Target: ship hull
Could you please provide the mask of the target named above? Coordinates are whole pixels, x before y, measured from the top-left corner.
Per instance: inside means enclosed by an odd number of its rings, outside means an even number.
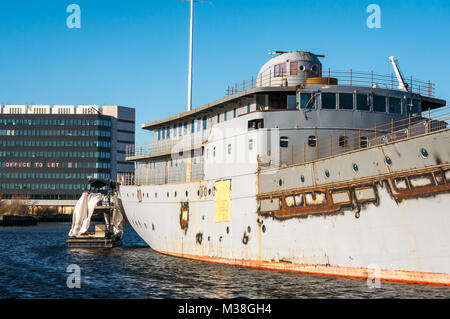
[[[229,213],[225,218],[218,218],[216,193],[207,191],[215,188],[214,181],[204,181],[163,185],[121,186],[120,191],[126,215],[133,228],[155,251],[163,254],[222,264],[272,270],[370,279],[372,283],[383,280],[418,283],[450,285],[450,216],[449,212],[450,202],[449,130],[443,132],[381,147],[355,152],[315,163],[274,170],[267,174],[262,174],[259,169],[252,175],[230,178],[231,189]],[[310,188],[300,185],[289,185],[288,175],[299,175],[306,170],[317,173],[320,167],[336,167],[344,162],[361,163],[368,155],[374,166],[378,167],[376,153],[384,154],[389,153],[394,162],[398,159],[408,157],[409,150],[420,149],[420,145],[426,145],[430,152],[430,157],[423,166],[413,161],[396,170],[395,165],[391,165],[385,172],[369,172],[370,178],[365,177],[361,168],[358,178],[345,179],[321,184],[318,176]],[[305,205],[301,207],[289,207],[288,196],[304,196]],[[308,208],[308,191],[320,190],[316,195],[325,194],[321,204],[317,196]],[[277,184],[281,178],[286,189],[272,189],[270,183]],[[408,188],[401,189],[401,178],[405,178]],[[338,179],[345,175],[345,171],[339,171]],[[427,161],[439,157],[439,162]],[[429,186],[427,176],[433,177]]]

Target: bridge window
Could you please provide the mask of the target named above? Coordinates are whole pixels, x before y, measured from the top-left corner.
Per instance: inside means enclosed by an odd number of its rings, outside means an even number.
[[[412,116],[419,115],[421,112],[421,104],[420,100],[418,100],[408,99],[407,108],[408,115],[409,114],[414,115]]]
[[[336,109],[336,94],[334,93],[322,93],[322,109]]]
[[[225,110],[224,115],[224,121],[227,121],[227,113]]]
[[[203,130],[206,130],[207,128],[207,118],[205,115],[203,118]]]
[[[303,109],[315,109],[316,107],[316,98],[314,94],[310,93],[301,93],[300,96],[300,107]]]
[[[220,123],[220,114],[217,114],[217,123]]]
[[[195,133],[195,120],[192,120],[191,123],[191,133]]]
[[[237,114],[236,108],[234,108],[233,111],[233,118],[236,118]]]
[[[357,97],[357,110],[370,111],[370,95],[366,94],[357,94],[356,99]]]
[[[251,106],[249,103],[247,106],[247,113],[250,113],[251,111]]]
[[[291,61],[290,64],[290,74],[291,76],[295,76],[298,75],[298,61]]]
[[[373,111],[376,112],[386,112],[386,97],[384,96],[377,95],[373,95]]]
[[[201,118],[197,119],[197,131],[201,131],[201,119],[199,119]]]
[[[353,110],[353,94],[351,93],[339,93],[339,109],[342,109]]]
[[[186,135],[188,131],[188,123],[186,122],[184,122],[183,126],[184,124],[184,134]]]
[[[182,123],[179,123],[178,126],[178,132],[179,134],[177,135],[181,136],[182,134]]]
[[[173,134],[175,138],[177,135],[177,125],[174,125],[173,128],[174,134]]]
[[[161,140],[161,129],[158,129],[158,140]]]
[[[288,137],[284,136],[282,137],[280,137],[280,147],[283,148],[287,148],[289,143],[288,139],[289,141]]]
[[[308,139],[308,146],[312,147],[316,147],[317,143],[317,137],[315,136],[309,136]]]
[[[346,147],[347,145],[347,140],[348,140],[347,136],[339,136],[339,146],[342,147]]]
[[[389,97],[389,113],[400,114],[401,114],[401,98]]]
[[[166,136],[169,140],[170,136],[170,127],[167,127],[166,130]]]
[[[287,73],[286,68],[286,63],[282,63],[274,66],[274,77],[280,77],[286,74]]]

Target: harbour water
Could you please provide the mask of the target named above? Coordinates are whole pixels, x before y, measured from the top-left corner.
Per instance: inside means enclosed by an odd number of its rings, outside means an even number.
[[[212,264],[170,257],[153,252],[137,235],[130,227],[126,224],[123,247],[111,249],[67,249],[65,241],[71,225],[67,223],[41,223],[34,227],[24,227],[0,228],[0,298],[140,298],[272,298],[276,299],[283,298],[450,298],[450,287],[442,286],[381,282],[379,288],[369,288],[367,280],[332,277],[258,270]],[[78,265],[80,270],[81,288],[68,288],[67,278],[74,273],[66,271],[70,265]]]

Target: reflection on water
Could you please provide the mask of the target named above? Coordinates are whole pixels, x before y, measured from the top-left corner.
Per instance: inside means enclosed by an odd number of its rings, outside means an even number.
[[[450,287],[382,282],[380,289],[369,289],[365,280],[259,270],[212,264],[160,255],[152,251],[137,235],[130,227],[126,226],[123,246],[112,249],[67,249],[65,240],[70,229],[70,224],[41,224],[37,227],[25,228],[0,228],[0,296],[4,298],[236,298],[240,297],[249,298],[450,298]],[[70,264],[78,264],[81,269],[81,288],[68,289],[66,282],[69,275],[66,271]]]

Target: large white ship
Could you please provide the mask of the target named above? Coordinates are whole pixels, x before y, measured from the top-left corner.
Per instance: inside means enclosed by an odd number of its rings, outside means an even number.
[[[127,219],[138,234],[156,251],[164,254],[223,264],[295,272],[410,282],[450,285],[450,131],[446,123],[450,113],[445,101],[434,97],[434,84],[403,76],[392,57],[395,74],[386,76],[371,72],[335,72],[322,68],[321,56],[308,52],[280,52],[263,66],[256,77],[228,88],[226,97],[189,111],[143,125],[143,129],[155,131],[153,139],[148,145],[131,147],[126,159],[136,162],[136,172],[121,182],[120,193]]]

